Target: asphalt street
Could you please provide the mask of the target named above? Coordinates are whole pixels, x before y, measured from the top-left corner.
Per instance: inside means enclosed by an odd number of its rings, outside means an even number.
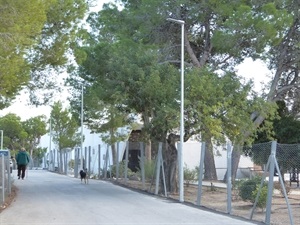
[[[23,180],[15,180],[14,183],[19,189],[18,194],[14,202],[0,214],[0,225],[172,225],[249,225],[258,224],[230,216],[204,210],[174,201],[169,200],[152,195],[145,194],[133,191],[113,184],[109,182],[97,180],[90,180],[87,185],[80,182],[80,178],[73,178],[42,170],[28,170],[28,176]]]

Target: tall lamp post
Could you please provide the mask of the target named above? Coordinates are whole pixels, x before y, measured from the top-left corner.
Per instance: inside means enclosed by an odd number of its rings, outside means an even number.
[[[86,169],[83,166],[83,99],[84,101],[83,96],[83,85],[82,83],[81,92],[81,143],[80,158],[81,156],[80,161],[80,165],[83,170]]]
[[[1,134],[1,144],[0,145],[2,151],[3,149],[3,130],[0,130]]]
[[[181,25],[181,97],[180,118],[180,147],[178,152],[179,172],[179,200],[180,202],[184,202],[184,183],[183,162],[183,154],[184,124],[184,29],[185,21],[171,18],[167,18],[167,21],[170,21]]]

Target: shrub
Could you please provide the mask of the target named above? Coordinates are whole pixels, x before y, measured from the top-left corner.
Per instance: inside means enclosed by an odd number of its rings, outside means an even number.
[[[268,189],[267,185],[264,185],[261,189],[259,197],[257,203],[257,207],[261,208],[263,211],[266,207],[266,205],[267,199]],[[254,199],[253,202],[254,203],[259,190],[260,185],[259,183],[256,187],[256,189],[252,192],[253,198]]]
[[[150,180],[155,179],[156,175],[156,170],[155,172],[156,167],[156,163],[155,160],[146,160],[144,164],[145,178],[145,180]],[[138,172],[137,172],[141,179],[141,170],[142,169],[138,169]],[[140,167],[141,168],[141,164]]]
[[[71,159],[68,163],[69,168],[74,169],[75,165],[75,160],[73,159]]]
[[[257,187],[257,185],[260,185],[261,181],[261,177],[257,176],[252,179],[242,180],[238,185],[239,196],[245,201],[249,201],[254,202],[255,200],[255,196],[253,199],[253,191],[255,191]],[[263,185],[266,186],[266,183]]]
[[[126,163],[125,161],[121,161],[119,164],[119,178],[125,177],[125,167]],[[115,165],[114,165],[110,167],[112,177],[116,177],[117,166]],[[127,176],[129,177],[135,174],[135,173],[131,171],[131,169],[127,167]],[[107,172],[108,178],[110,173],[108,170]]]
[[[186,183],[186,184],[188,187],[190,183],[197,180],[198,178],[198,172],[196,168],[192,169],[189,169],[185,163],[184,170],[184,179]]]
[[[247,201],[251,201],[253,200],[253,196],[252,193],[256,188],[257,183],[253,180],[246,180],[242,182],[239,187],[239,196],[240,196],[242,200]]]

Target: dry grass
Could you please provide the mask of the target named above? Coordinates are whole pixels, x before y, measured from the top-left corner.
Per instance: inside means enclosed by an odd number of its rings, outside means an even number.
[[[11,193],[7,198],[6,196],[5,201],[3,205],[0,205],[0,213],[8,207],[15,199],[17,195],[17,192],[18,190],[16,186],[12,185],[12,188]]]
[[[220,212],[227,213],[227,193],[226,189],[216,187],[217,185],[213,186],[213,188],[210,186],[204,186],[202,189],[201,206],[216,211]],[[280,194],[280,191],[276,190],[274,193],[272,200],[271,219],[271,225],[286,225],[290,224],[290,221],[288,213],[288,209],[285,198]],[[231,208],[232,206],[231,214],[237,216],[245,218],[250,220],[250,216],[252,209],[252,202],[246,202],[240,199],[237,192],[233,191],[232,195],[232,199]],[[290,192],[288,196],[288,200],[290,205],[293,217],[293,221],[295,225],[300,223],[300,192],[299,188],[293,187]],[[138,181],[132,181],[130,180],[125,183],[124,180],[120,180],[115,183],[132,188],[136,189],[141,190],[145,191],[149,193],[154,193],[154,184],[146,183],[144,190],[143,190],[142,186],[142,182]],[[185,202],[197,205],[197,195],[198,189],[196,185],[190,185],[184,187],[184,198]],[[258,208],[255,211],[252,219],[256,221],[263,222],[265,221],[265,210]],[[178,193],[169,193],[168,197],[176,200],[180,199]]]

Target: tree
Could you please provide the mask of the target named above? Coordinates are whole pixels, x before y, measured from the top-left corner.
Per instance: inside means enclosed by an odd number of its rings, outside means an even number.
[[[88,11],[90,3],[94,0],[54,0],[49,6],[46,11],[47,18],[41,31],[41,35],[36,37],[36,44],[29,50],[28,59],[31,65],[31,82],[28,86],[31,102],[38,105],[39,104],[46,103],[50,100],[54,90],[58,88],[56,81],[57,75],[61,75],[65,70],[66,65],[72,62],[73,49],[82,41],[82,37],[84,33],[81,28],[83,19]]]
[[[126,140],[128,137],[130,128],[131,120],[128,114],[119,110],[117,105],[113,105],[113,101],[109,104],[104,105],[102,101],[98,96],[101,96],[101,91],[94,89],[91,87],[85,95],[85,108],[87,109],[85,112],[85,122],[91,130],[91,131],[95,133],[99,133],[103,141],[112,147],[112,155],[113,165],[116,165],[117,160],[117,151],[115,143]]]
[[[284,101],[277,101],[278,109],[277,108],[278,117],[272,121],[266,120],[262,123],[268,123],[272,126],[270,130],[273,132],[269,133],[268,131],[262,130],[258,133],[253,146],[244,148],[245,154],[250,156],[255,163],[262,166],[267,163],[271,150],[270,141],[277,140],[278,146],[276,152],[276,156],[282,175],[288,170],[292,168],[300,168],[300,163],[298,155],[300,154],[299,148],[300,122],[293,114],[293,110],[289,110],[287,106]]]
[[[21,118],[14,114],[10,113],[0,118],[0,130],[3,130],[3,147],[9,149],[13,151],[12,154],[13,154],[22,147],[25,147],[26,142],[25,139],[26,139],[28,135],[24,129],[22,125]]]
[[[80,38],[83,34],[80,28],[81,22],[88,10],[90,0],[34,0],[25,2],[21,0],[8,1],[0,0],[0,74],[1,78],[0,91],[0,109],[7,107],[10,103],[20,91],[25,88],[30,92],[31,101],[36,104],[51,100],[52,89],[57,88],[57,84],[53,82],[54,76],[60,73],[69,60],[72,54],[72,50]],[[40,92],[36,93],[37,89]]]
[[[89,83],[96,84],[98,88],[102,90],[101,100],[106,104],[113,93],[117,93],[120,108],[141,115],[148,135],[153,140],[168,141],[169,145],[168,153],[173,157],[170,161],[170,166],[176,164],[176,149],[175,144],[179,139],[178,131],[179,111],[179,86],[178,71],[180,63],[180,26],[167,22],[166,17],[185,20],[186,75],[187,83],[185,90],[186,94],[185,105],[185,142],[194,134],[201,134],[202,141],[206,141],[208,146],[206,155],[210,157],[205,170],[207,179],[215,179],[215,169],[213,165],[213,154],[212,141],[224,142],[224,136],[231,138],[234,144],[241,144],[251,139],[257,123],[253,124],[251,115],[255,112],[266,118],[274,113],[274,104],[265,103],[261,98],[254,95],[249,99],[247,95],[251,84],[243,85],[235,75],[234,67],[243,61],[247,57],[257,58],[264,57],[266,47],[278,43],[282,39],[284,30],[290,22],[290,18],[285,9],[276,6],[277,2],[265,1],[256,2],[234,1],[224,1],[220,2],[212,1],[198,2],[185,0],[176,3],[156,1],[147,2],[124,1],[122,10],[111,4],[107,5],[97,14],[91,14],[89,20],[92,29],[91,36],[92,40],[87,47],[81,49],[88,58],[79,68],[79,76]],[[270,16],[275,19],[269,21]]]
[[[66,109],[63,109],[62,103],[58,101],[53,104],[50,117],[51,123],[51,128],[52,134],[51,132],[53,142],[56,144],[60,153],[59,172],[62,173],[63,171],[63,153],[65,153],[67,148],[72,148],[79,144],[81,140],[80,133],[76,133],[79,127],[75,118],[71,116],[70,110]]]
[[[299,2],[291,0],[286,0],[284,1],[276,2],[276,9],[272,8],[273,14],[272,21],[276,19],[276,25],[285,28],[272,32],[279,37],[272,42],[269,42],[268,47],[264,53],[264,58],[270,70],[273,71],[273,79],[270,81],[269,92],[265,94],[267,101],[272,102],[283,101],[292,108],[293,115],[298,114],[299,110],[299,68],[300,51],[299,38],[300,15],[299,14]],[[257,114],[254,123],[258,126],[260,126],[266,118],[262,115]],[[287,22],[277,19],[280,11],[285,18]]]
[[[21,118],[14,114],[10,113],[0,118],[0,129],[3,130],[4,137],[3,146],[11,150],[12,155],[16,154],[18,150],[22,147],[29,150],[31,158],[36,161],[40,161],[47,149],[42,149],[38,147],[40,140],[41,136],[46,133],[46,124],[44,116],[39,116],[29,119],[25,121],[21,121]]]
[[[0,59],[0,74],[1,78],[0,91],[0,109],[2,109],[10,104],[10,102],[21,89],[25,85],[26,85],[30,78],[29,73],[29,66],[25,56],[28,49],[31,46],[35,43],[35,37],[39,35],[46,20],[46,14],[45,12],[51,1],[44,1],[34,0],[25,2],[20,0],[8,1],[0,0]]]
[[[46,149],[42,149],[37,146],[40,144],[41,137],[47,133],[46,126],[46,120],[45,116],[38,116],[29,119],[23,122],[22,123],[23,128],[27,134],[26,141],[27,145],[27,149],[29,149],[30,155],[33,160],[39,161],[45,152]]]

